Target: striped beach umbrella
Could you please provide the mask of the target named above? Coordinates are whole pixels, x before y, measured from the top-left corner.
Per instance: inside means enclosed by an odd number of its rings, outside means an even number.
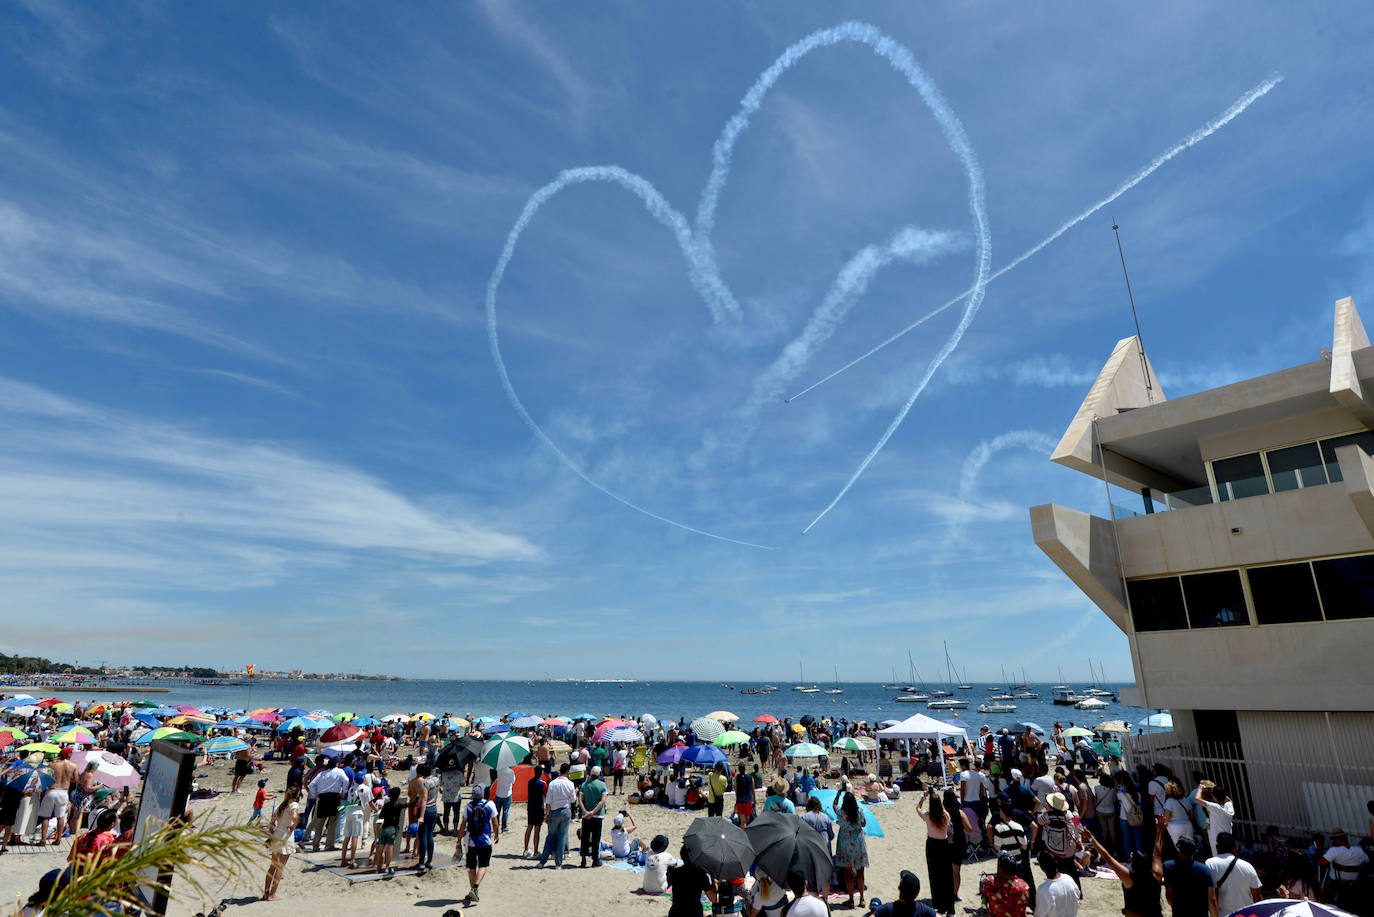
[[[610,730],[603,736],[603,741],[614,743],[642,744],[645,740],[641,731],[631,726],[621,726]]]
[[[691,723],[690,729],[701,739],[709,743],[724,734],[726,730],[719,720],[708,717],[701,717]]]
[[[341,723],[331,727],[322,733],[320,737],[320,742],[325,745],[353,745],[364,733],[363,729],[349,723]]]
[[[233,736],[217,736],[208,740],[201,746],[201,750],[207,755],[232,754],[249,748],[247,743]]]
[[[723,710],[719,710],[706,714],[706,717],[723,722],[737,722],[739,719],[738,715],[728,711]]]
[[[564,753],[570,753],[572,749],[569,744],[558,740],[553,740],[548,743],[548,747],[551,754]]]
[[[568,723],[561,719],[556,717],[551,717],[540,721],[538,725],[542,726],[557,727],[565,727],[569,725]]]
[[[844,751],[863,751],[871,749],[855,737],[843,737],[832,744],[832,748]]]
[[[488,740],[484,745],[480,760],[495,770],[500,770],[520,764],[530,754],[530,746],[528,741],[522,737],[513,735],[502,735]]]
[[[72,745],[76,744],[89,745],[97,744],[95,738],[87,728],[74,727],[52,738],[52,742],[61,745]]]
[[[792,758],[808,758],[824,756],[828,753],[825,748],[819,744],[807,742],[792,744],[784,752],[785,756]]]
[[[600,723],[596,728],[593,735],[593,743],[599,743],[604,741],[606,736],[614,729],[628,727],[633,725],[624,721],[616,719],[609,719]]]

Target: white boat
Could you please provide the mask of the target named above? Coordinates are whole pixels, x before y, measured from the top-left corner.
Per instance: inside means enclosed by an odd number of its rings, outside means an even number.
[[[1095,697],[1088,697],[1078,701],[1074,706],[1079,710],[1092,711],[1099,711],[1108,708],[1109,704]]]
[[[1019,691],[1013,696],[1018,699],[1038,699],[1038,693],[1031,691]]]
[[[939,710],[945,710],[966,709],[970,707],[970,702],[950,697],[945,697],[932,700],[927,703],[928,709]]]
[[[892,701],[896,703],[920,703],[929,700],[925,696],[913,694],[903,694],[896,696]]]
[[[1016,711],[1016,705],[1003,703],[993,703],[989,704],[981,704],[977,710],[981,713],[1011,713]]]
[[[817,686],[803,687],[798,686],[793,689],[805,694],[811,694],[820,693],[820,689]]]
[[[1053,689],[1052,696],[1052,700],[1055,705],[1068,706],[1074,706],[1087,698],[1076,693],[1072,689],[1067,686],[1057,686]]]
[[[799,683],[793,686],[792,690],[798,692],[811,694],[812,693],[819,693],[819,688],[814,685],[808,686],[804,684],[804,674],[803,665],[799,660]]]
[[[837,686],[824,690],[823,693],[827,695],[839,695],[844,694],[844,691]],[[837,668],[833,670],[836,685],[838,685],[838,677]]]
[[[992,694],[985,698],[990,701],[1006,701],[1013,700],[1014,696],[1003,691],[1002,693]]]

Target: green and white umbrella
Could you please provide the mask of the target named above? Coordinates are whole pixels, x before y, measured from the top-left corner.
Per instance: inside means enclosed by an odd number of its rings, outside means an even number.
[[[520,736],[511,734],[503,734],[492,738],[484,744],[480,760],[495,770],[500,770],[518,765],[530,754],[530,746],[528,740]]]
[[[871,746],[868,746],[855,737],[844,737],[833,743],[832,748],[839,750],[856,751],[862,751],[869,750]]]
[[[735,730],[725,732],[711,743],[718,747],[723,748],[745,743],[749,741],[749,735],[741,731]]]

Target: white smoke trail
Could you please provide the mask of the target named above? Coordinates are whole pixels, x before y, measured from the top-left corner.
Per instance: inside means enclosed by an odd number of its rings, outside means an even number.
[[[718,323],[740,316],[740,307],[719,272],[710,239],[716,203],[729,171],[731,150],[768,91],[779,77],[810,51],[848,41],[864,44],[889,62],[920,93],[967,172],[969,204],[978,240],[977,265],[959,336],[981,304],[991,262],[991,236],[985,209],[983,177],[961,123],[908,49],[870,25],[853,21],[813,33],[787,49],[754,83],[715,145],[713,168],[698,207],[698,229],[694,236],[684,219],[648,181],[617,166],[597,166],[566,170],[531,196],[511,232],[488,284],[486,299],[489,344],[504,391],[527,426],[581,479],[624,505],[660,521],[697,534],[747,546],[768,548],[691,527],[650,511],[622,497],[595,481],[552,440],[528,413],[510,381],[500,352],[496,313],[497,290],[520,237],[534,215],[549,199],[571,185],[596,181],[614,183],[637,195],[651,214],[674,233],[688,263],[689,276]],[[908,407],[893,422],[898,426]],[[957,335],[949,346],[957,345]]]
[[[1070,229],[1119,198],[1176,156],[1209,137],[1238,116],[1283,81],[1283,76],[1275,74],[1269,77],[1243,95],[1221,114],[1161,154],[1121,184],[1107,196],[1063,224],[1050,235],[995,272],[988,278],[988,282],[1001,277],[1054,242]],[[899,339],[975,292],[982,292],[974,285],[879,343],[848,363],[785,400],[789,402],[806,394],[836,377]]]
[[[962,247],[964,239],[960,234],[943,231],[935,231],[909,226],[901,229],[884,245],[868,245],[851,258],[840,270],[826,295],[799,335],[785,346],[773,362],[758,377],[747,400],[735,414],[747,428],[751,428],[764,404],[775,402],[783,392],[783,386],[801,371],[819,346],[829,339],[847,316],[855,301],[863,294],[878,271],[897,260],[921,264]]]
[[[672,208],[648,181],[621,168],[613,166],[595,166],[566,170],[553,181],[534,192],[509,233],[504,247],[488,283],[486,294],[486,313],[488,341],[503,389],[520,417],[535,435],[574,473],[585,482],[622,505],[662,522],[695,534],[739,545],[772,550],[770,546],[740,540],[694,527],[658,514],[615,493],[594,479],[553,441],[529,413],[512,385],[500,350],[496,310],[498,289],[521,236],[534,216],[547,201],[570,185],[587,182],[610,182],[625,188],[640,197],[649,213],[675,233],[684,252],[691,251],[691,231],[682,215]],[[713,301],[703,292],[709,306]],[[718,322],[722,315],[715,312]]]
[[[991,458],[997,453],[1011,448],[1022,447],[1046,454],[1051,453],[1057,444],[1056,440],[1042,432],[1031,430],[1018,430],[1004,433],[978,444],[967,456],[962,467],[958,491],[959,499],[967,501],[972,497],[978,476]]]

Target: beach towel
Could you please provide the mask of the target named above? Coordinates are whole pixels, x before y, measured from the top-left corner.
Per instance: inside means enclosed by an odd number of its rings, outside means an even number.
[[[619,870],[642,874],[646,870],[642,865],[634,864],[622,859],[603,859],[601,862],[606,866]]]
[[[866,821],[864,835],[872,837],[884,837],[884,832],[878,820],[867,803],[858,802],[858,806]],[[812,791],[811,797],[821,800],[823,812],[833,821],[838,821],[834,808],[837,791],[829,789],[817,789]]]

